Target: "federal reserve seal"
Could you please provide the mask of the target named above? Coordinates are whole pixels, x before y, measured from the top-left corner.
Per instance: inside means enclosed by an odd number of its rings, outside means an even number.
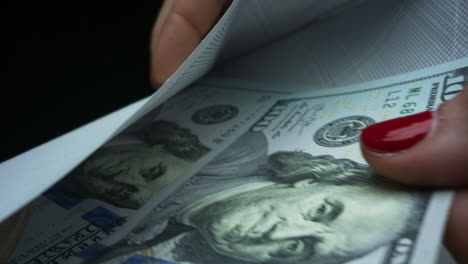
[[[314,137],[314,141],[319,145],[327,147],[340,147],[352,144],[358,142],[361,130],[370,125],[376,123],[372,118],[365,116],[350,116],[335,120],[327,124],[322,127],[315,133]]]
[[[192,115],[192,121],[195,123],[205,125],[216,124],[224,122],[233,118],[239,113],[237,107],[230,105],[213,105],[215,106],[210,106],[199,110]]]

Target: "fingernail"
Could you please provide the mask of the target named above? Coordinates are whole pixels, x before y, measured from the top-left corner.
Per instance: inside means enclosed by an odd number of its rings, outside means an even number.
[[[427,136],[431,129],[433,121],[433,112],[428,111],[417,114],[390,120],[375,124],[364,129],[361,134],[361,141],[369,150],[381,153],[393,153],[407,150],[419,142]]]

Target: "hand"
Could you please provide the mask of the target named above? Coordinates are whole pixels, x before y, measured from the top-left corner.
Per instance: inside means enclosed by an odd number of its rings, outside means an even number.
[[[442,104],[436,112],[428,112],[387,121],[371,126],[363,130],[361,137],[361,143],[363,154],[370,166],[383,175],[403,183],[440,188],[456,188],[456,194],[454,202],[449,215],[445,236],[445,244],[459,263],[468,263],[468,86],[457,97]]]
[[[204,37],[214,25],[225,10],[230,2],[225,0],[166,0],[161,9],[153,30],[151,38],[151,68],[150,75],[151,81],[154,87],[158,87],[164,83],[178,68],[199,44]]]

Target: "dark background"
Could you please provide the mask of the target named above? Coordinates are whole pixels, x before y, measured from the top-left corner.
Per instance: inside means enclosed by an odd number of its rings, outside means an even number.
[[[2,72],[1,84],[2,94],[2,113],[6,118],[6,122],[2,122],[2,148],[0,162],[107,114],[152,93],[148,79],[149,65],[149,47],[150,33],[162,1],[129,1],[107,5],[88,4],[80,1],[63,1],[58,4],[37,2],[6,1],[6,7],[2,8],[5,13],[6,29],[1,39],[7,45],[3,49],[6,66]]]

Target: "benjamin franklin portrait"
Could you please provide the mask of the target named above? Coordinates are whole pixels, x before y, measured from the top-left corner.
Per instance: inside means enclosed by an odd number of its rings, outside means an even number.
[[[127,241],[116,245],[113,252],[108,252],[106,258],[129,253],[138,249],[153,248],[156,257],[166,259],[168,255],[158,256],[158,244],[172,245],[169,260],[179,263],[221,263],[232,264],[267,263],[343,263],[367,254],[402,237],[415,237],[427,197],[425,193],[411,191],[405,187],[394,184],[375,174],[368,166],[346,159],[339,159],[324,155],[316,156],[302,151],[280,151],[267,155],[267,141],[261,133],[247,133],[199,172],[157,208],[127,237]]]
[[[86,198],[95,198],[116,206],[131,209],[139,209],[153,194],[166,186],[187,170],[192,164],[209,151],[189,129],[183,128],[171,121],[158,120],[146,124],[135,131],[120,135],[106,144],[97,151],[75,170],[63,181],[63,185],[69,190]]]

